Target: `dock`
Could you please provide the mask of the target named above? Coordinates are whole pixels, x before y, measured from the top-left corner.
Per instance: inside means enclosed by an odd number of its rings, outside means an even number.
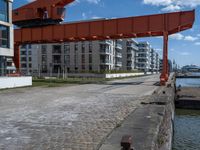
[[[176,95],[177,95],[176,98],[175,102],[176,108],[191,109],[200,109],[200,88],[190,87],[184,87],[179,89],[178,88]]]

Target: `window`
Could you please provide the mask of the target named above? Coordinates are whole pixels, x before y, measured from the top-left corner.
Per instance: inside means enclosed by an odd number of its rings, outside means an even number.
[[[92,61],[92,56],[93,55],[89,54],[89,62],[91,65]]]
[[[92,53],[92,42],[89,42],[89,53]]]
[[[56,54],[54,53],[61,54],[61,45],[53,45],[53,53]]]
[[[8,22],[8,1],[6,0],[0,0],[0,20],[6,22]]]
[[[85,63],[85,55],[83,53],[82,58],[82,63]]]
[[[78,51],[78,46],[79,45],[75,44],[75,51]]]
[[[47,45],[43,45],[41,46],[42,52],[42,54],[47,54]]]
[[[82,53],[85,53],[85,45],[86,44],[82,43]]]
[[[70,46],[71,45],[67,44],[65,45],[64,46],[64,53],[66,54],[70,54]]]
[[[0,26],[0,47],[5,48],[9,48],[9,28],[5,26],[1,25]]]
[[[32,47],[32,45],[30,44],[28,46],[30,50]]]
[[[27,59],[26,57],[22,57],[21,60],[21,61],[25,61],[26,63]]]

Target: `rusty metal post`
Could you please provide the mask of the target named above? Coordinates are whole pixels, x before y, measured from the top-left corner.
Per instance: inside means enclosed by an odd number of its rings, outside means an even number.
[[[166,85],[166,83],[168,80],[169,75],[168,64],[168,32],[164,32],[163,41],[163,68],[160,78],[160,83],[162,86]]]
[[[132,136],[128,135],[124,135],[126,136],[123,136],[121,142],[122,150],[134,150],[131,148],[132,142]]]
[[[15,43],[14,46],[14,60],[15,66],[17,70],[17,73],[20,69],[20,45]]]

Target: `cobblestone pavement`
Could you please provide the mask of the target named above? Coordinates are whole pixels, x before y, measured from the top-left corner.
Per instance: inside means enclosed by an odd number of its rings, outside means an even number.
[[[97,150],[103,139],[128,116],[131,112],[135,110],[143,96],[151,94],[157,87],[153,85],[159,78],[157,74],[153,76],[110,82],[103,85],[94,84],[86,85],[78,85],[69,87],[47,88],[33,88],[9,90],[0,92],[0,149],[3,150],[71,150]]]

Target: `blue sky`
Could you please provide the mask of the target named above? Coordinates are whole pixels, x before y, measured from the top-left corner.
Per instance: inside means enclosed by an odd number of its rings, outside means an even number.
[[[174,60],[181,66],[188,64],[193,64],[200,65],[200,5],[200,0],[75,0],[77,1],[67,7],[66,22],[71,21],[85,20],[99,18],[110,18],[134,16],[138,16],[143,15],[160,13],[177,11],[186,10],[196,9],[196,20],[193,29],[176,34],[170,37],[169,44],[169,55],[170,59]],[[155,48],[160,55],[162,55],[162,38],[141,38],[135,40],[142,41],[149,41],[154,49]],[[14,0],[14,8],[16,8],[31,1],[32,0]]]

